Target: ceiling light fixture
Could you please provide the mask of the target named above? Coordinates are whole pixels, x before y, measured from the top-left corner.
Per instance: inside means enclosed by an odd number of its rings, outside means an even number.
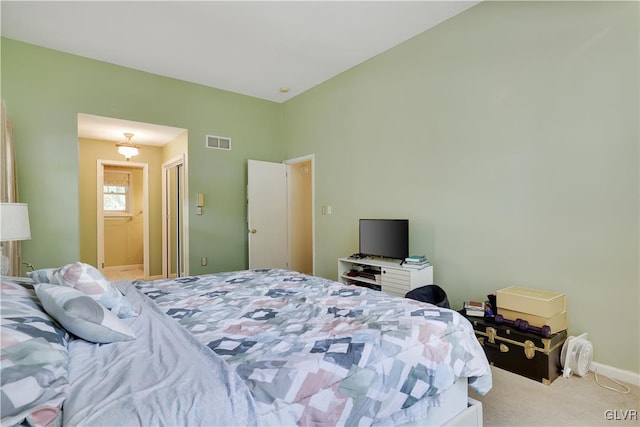
[[[132,133],[124,133],[124,137],[125,135],[127,141],[116,144],[116,146],[118,149],[118,153],[122,155],[129,161],[131,157],[137,156],[139,153],[139,147],[130,142],[133,135]]]

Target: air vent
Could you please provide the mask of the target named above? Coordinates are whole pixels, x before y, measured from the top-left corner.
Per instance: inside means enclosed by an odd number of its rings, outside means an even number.
[[[211,135],[206,135],[206,147],[209,148],[227,150],[231,150],[231,138]]]

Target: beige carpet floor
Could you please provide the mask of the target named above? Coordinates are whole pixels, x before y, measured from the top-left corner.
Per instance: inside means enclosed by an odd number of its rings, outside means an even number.
[[[486,396],[479,396],[470,391],[470,397],[482,401],[484,426],[640,426],[640,387],[625,384],[632,390],[629,394],[616,393],[601,387],[596,383],[594,374],[590,373],[584,377],[573,376],[567,379],[560,377],[549,386],[492,366],[493,378],[493,388]],[[600,374],[598,378],[601,384],[619,387]]]

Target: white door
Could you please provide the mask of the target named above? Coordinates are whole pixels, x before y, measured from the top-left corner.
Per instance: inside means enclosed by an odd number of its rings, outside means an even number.
[[[248,160],[248,186],[247,190],[248,206],[248,226],[249,268],[287,268],[288,221],[287,216],[287,180],[286,176],[287,168],[285,164],[252,160]]]

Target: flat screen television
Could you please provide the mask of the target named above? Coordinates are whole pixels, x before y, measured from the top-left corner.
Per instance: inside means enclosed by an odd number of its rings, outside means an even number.
[[[399,259],[403,259],[409,256],[409,223],[408,219],[359,219],[359,251],[361,255]]]

